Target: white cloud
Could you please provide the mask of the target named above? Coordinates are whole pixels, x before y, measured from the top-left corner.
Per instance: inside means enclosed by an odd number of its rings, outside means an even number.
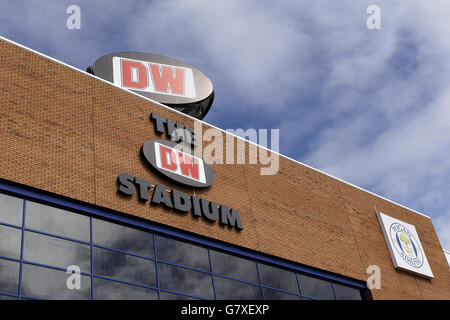
[[[308,48],[312,45],[310,37],[303,31],[290,27],[288,22],[280,20],[279,13],[266,8],[267,3],[259,2],[227,1],[181,1],[156,2],[151,5],[139,17],[130,32],[133,36],[133,42],[143,50],[160,50],[175,53],[179,47],[177,57],[196,65],[200,68],[214,71],[214,77],[220,77],[227,85],[227,92],[232,92],[245,101],[264,106],[272,106],[284,100],[287,95],[292,95],[292,89],[303,83],[308,81],[308,75],[304,71],[300,72],[300,64],[309,53],[308,50],[297,50],[302,47]]]
[[[331,72],[327,79],[324,94],[326,101],[334,102],[329,123],[317,135],[313,150],[306,158],[306,162],[360,186],[365,186],[382,195],[432,216],[444,247],[450,248],[448,215],[450,175],[450,69],[446,66],[450,51],[450,38],[444,30],[448,30],[447,16],[450,11],[450,3],[440,2],[439,10],[432,10],[436,7],[423,2],[408,2],[401,5],[397,3],[381,6],[383,16],[390,15],[382,30],[372,32],[383,32],[382,41],[369,42],[370,53],[356,49],[348,54],[330,59]]]

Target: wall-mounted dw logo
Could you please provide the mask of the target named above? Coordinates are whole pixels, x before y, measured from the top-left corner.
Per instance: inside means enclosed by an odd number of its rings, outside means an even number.
[[[212,82],[202,72],[190,65],[174,59],[154,54],[134,52],[120,52],[103,56],[95,61],[93,66],[88,68],[88,72],[115,84],[120,87],[132,90],[137,93],[183,112],[202,120],[210,108],[214,98],[214,94]]]
[[[433,278],[433,274],[420,242],[417,232],[414,226],[393,218],[382,213],[377,213],[378,219],[382,228],[383,233],[394,264],[395,268],[429,278]]]
[[[174,148],[178,145],[172,141],[154,139],[146,142],[142,148],[142,154],[147,163],[160,173],[174,181],[185,186],[196,187],[207,187],[212,185],[215,180],[215,173],[209,165],[203,161],[203,159],[195,154]]]

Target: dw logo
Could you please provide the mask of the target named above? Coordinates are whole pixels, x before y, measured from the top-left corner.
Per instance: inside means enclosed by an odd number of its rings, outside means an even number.
[[[204,166],[203,160],[197,157],[172,148],[168,147],[156,142],[154,145],[155,146],[156,162],[157,166],[161,169],[166,170],[191,179],[202,182],[202,183],[206,183],[205,175]]]
[[[143,61],[119,57],[113,57],[113,72],[114,84],[124,88],[153,93],[190,98],[196,98],[193,73],[192,69],[186,67],[169,65],[152,62]]]
[[[149,164],[160,173],[173,180],[186,186],[197,187],[207,187],[212,185],[215,179],[215,174],[211,167],[200,157],[193,153],[188,153],[175,147],[178,145],[174,142],[156,139],[147,141],[143,146],[142,151],[143,156],[147,163]]]

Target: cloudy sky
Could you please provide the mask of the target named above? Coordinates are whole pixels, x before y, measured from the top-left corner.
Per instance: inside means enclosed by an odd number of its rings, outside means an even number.
[[[444,248],[450,250],[450,66],[448,62],[450,57],[450,2],[446,0],[421,1],[381,0],[287,0],[279,1],[257,0],[188,0],[156,1],[120,0],[0,0],[0,35],[84,70],[102,55],[119,51],[144,51],[172,57],[198,67],[213,81],[216,94],[215,102],[205,121],[221,128],[279,128],[281,153],[430,216]],[[73,3],[81,7],[81,30],[66,29],[67,7]],[[381,8],[381,30],[369,30],[366,25],[368,6],[375,4]]]

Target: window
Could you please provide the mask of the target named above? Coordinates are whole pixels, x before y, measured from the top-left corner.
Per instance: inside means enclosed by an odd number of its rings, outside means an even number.
[[[25,226],[31,229],[69,238],[84,241],[90,241],[90,234],[89,217],[65,210],[56,208],[30,201],[26,201],[26,219]]]
[[[211,256],[214,273],[255,283],[259,282],[256,264],[254,261],[249,260],[232,255],[217,251],[211,249]]]
[[[303,275],[298,275],[301,286],[302,292],[303,295],[308,297],[327,300],[334,299],[334,294],[331,282],[326,280],[321,279],[314,277]]]
[[[161,236],[156,236],[156,241],[158,256],[158,260],[163,261],[169,262],[180,265],[184,265],[189,267],[198,269],[206,271],[210,271],[210,265],[208,253],[208,249],[188,243]]]
[[[0,222],[18,226],[22,225],[23,206],[24,200],[10,196],[4,194],[0,194]]]
[[[153,234],[151,233],[110,222],[94,218],[92,219],[93,227],[93,243],[97,245],[123,251],[138,255],[152,258],[154,257]]]
[[[80,266],[81,272],[90,272],[90,246],[75,242],[61,239],[28,231],[25,231],[24,236],[24,260],[45,265],[49,265],[65,269],[69,266],[74,265]]]
[[[163,263],[159,263],[158,266],[160,285],[161,289],[187,294],[193,296],[209,299],[214,299],[214,295],[212,283],[212,278],[210,274],[168,265]]]
[[[18,262],[7,260],[0,259],[0,292],[4,293],[15,294],[17,293],[19,280],[19,270],[20,266]]]
[[[259,271],[261,276],[261,280],[262,284],[276,289],[281,289],[285,291],[288,291],[295,294],[299,293],[298,289],[298,285],[295,273],[288,271],[275,267],[260,263],[259,266]]]
[[[67,288],[66,283],[68,276],[68,274],[64,271],[38,266],[28,264],[24,264],[22,274],[22,285],[21,292],[23,296],[40,298],[45,299],[56,299],[61,300],[65,299],[76,300],[82,299],[83,300],[90,299],[91,293],[90,285],[91,285],[90,277],[85,276],[81,276],[80,290],[71,290]]]
[[[120,219],[115,215],[85,206],[76,205],[76,212],[70,210],[72,203],[58,201],[58,208],[37,202],[40,194],[35,193],[32,201],[0,193],[0,300],[7,299],[172,299],[236,299],[240,300],[251,299],[291,300],[312,299],[362,299],[362,284],[353,281],[330,279],[325,272],[321,274],[291,265],[287,265],[277,260],[192,236],[187,236],[162,227],[158,227],[128,219]],[[67,278],[72,275],[65,271],[73,264],[81,269],[81,290],[71,290],[67,288]],[[45,200],[49,203],[57,200],[47,195]]]
[[[94,285],[95,299],[104,300],[158,300],[158,295],[157,290],[137,286],[119,282],[95,278],[94,281]]]
[[[156,277],[155,264],[153,260],[138,257],[105,249],[95,247],[93,250],[94,274],[101,276],[149,286],[156,287]]]
[[[341,300],[360,300],[362,299],[361,295],[361,291],[355,288],[341,284],[335,283],[334,286],[333,284],[336,295],[336,299]]]
[[[284,292],[279,291],[266,288],[264,288],[264,296],[266,300],[298,300],[301,298],[297,295],[295,295]]]
[[[17,228],[10,227],[2,225],[0,225],[0,256],[19,259],[20,255],[21,234],[22,234],[21,230]]]
[[[244,282],[224,278],[215,276],[215,286],[217,297],[217,299],[224,300],[262,300],[261,291],[261,287],[256,285],[249,284]]]

